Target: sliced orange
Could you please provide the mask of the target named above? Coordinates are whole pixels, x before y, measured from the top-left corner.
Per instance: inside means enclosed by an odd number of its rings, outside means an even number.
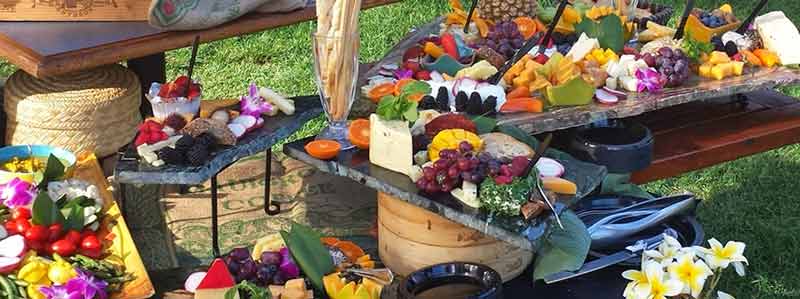
[[[341,145],[337,142],[332,140],[317,140],[310,142],[304,147],[307,153],[314,157],[318,159],[327,160],[336,157],[341,149]]]
[[[392,95],[394,91],[394,87],[395,87],[393,83],[385,83],[378,85],[371,89],[368,93],[368,98],[372,101],[377,104],[383,97],[388,95]]]
[[[393,91],[395,96],[401,95],[400,94],[401,92],[403,87],[408,84],[416,80],[409,78],[405,78],[397,81],[394,86],[394,90]]]
[[[533,18],[527,17],[519,17],[512,20],[518,27],[518,31],[522,34],[525,39],[531,38],[537,31],[537,25]]]
[[[366,254],[363,249],[354,243],[349,241],[339,241],[334,247],[338,248],[351,262],[355,262]]]
[[[426,95],[422,93],[416,93],[408,96],[408,100],[414,102],[418,103],[422,100],[421,99]]]
[[[338,238],[332,237],[322,237],[320,240],[324,245],[332,247],[336,245],[340,240]]]
[[[357,119],[352,121],[349,127],[348,132],[348,138],[352,144],[361,149],[368,149],[370,141],[370,124],[369,120],[365,119]]]

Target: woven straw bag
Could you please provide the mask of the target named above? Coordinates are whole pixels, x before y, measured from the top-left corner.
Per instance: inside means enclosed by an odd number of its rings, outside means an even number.
[[[4,91],[4,109],[7,121],[6,130],[6,144],[47,144],[64,148],[77,153],[83,150],[93,151],[101,158],[112,154],[131,141],[136,133],[137,126],[141,121],[139,110],[141,99],[141,89],[139,81],[135,74],[123,66],[115,64],[81,72],[43,79],[35,78],[22,71],[16,72],[7,80]]]

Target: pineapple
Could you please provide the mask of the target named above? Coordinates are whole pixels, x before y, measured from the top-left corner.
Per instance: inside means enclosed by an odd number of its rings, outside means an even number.
[[[536,16],[536,11],[538,3],[537,0],[484,0],[479,1],[478,8],[480,10],[481,16],[494,22],[505,21],[510,21],[517,17],[527,16],[532,18]]]

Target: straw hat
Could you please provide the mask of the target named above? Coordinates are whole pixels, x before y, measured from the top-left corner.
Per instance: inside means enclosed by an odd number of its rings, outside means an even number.
[[[4,90],[4,109],[7,121],[6,130],[6,144],[48,144],[68,149],[74,152],[85,150],[91,150],[101,157],[110,155],[131,141],[136,133],[137,126],[141,121],[139,110],[141,99],[141,87],[138,79],[134,73],[121,65],[114,64],[80,72],[43,79],[35,78],[22,71],[15,72],[7,81]]]

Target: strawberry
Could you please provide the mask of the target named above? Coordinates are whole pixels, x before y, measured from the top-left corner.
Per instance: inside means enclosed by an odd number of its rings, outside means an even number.
[[[146,144],[148,140],[147,137],[147,135],[143,133],[140,133],[135,140],[134,144],[138,147],[139,146],[143,144]]]
[[[430,71],[425,70],[421,70],[421,71],[416,72],[414,76],[416,80],[429,80],[431,79],[431,75]]]
[[[404,69],[406,69],[410,70],[415,73],[422,71],[421,66],[418,62],[410,61],[406,61],[403,66]]]

